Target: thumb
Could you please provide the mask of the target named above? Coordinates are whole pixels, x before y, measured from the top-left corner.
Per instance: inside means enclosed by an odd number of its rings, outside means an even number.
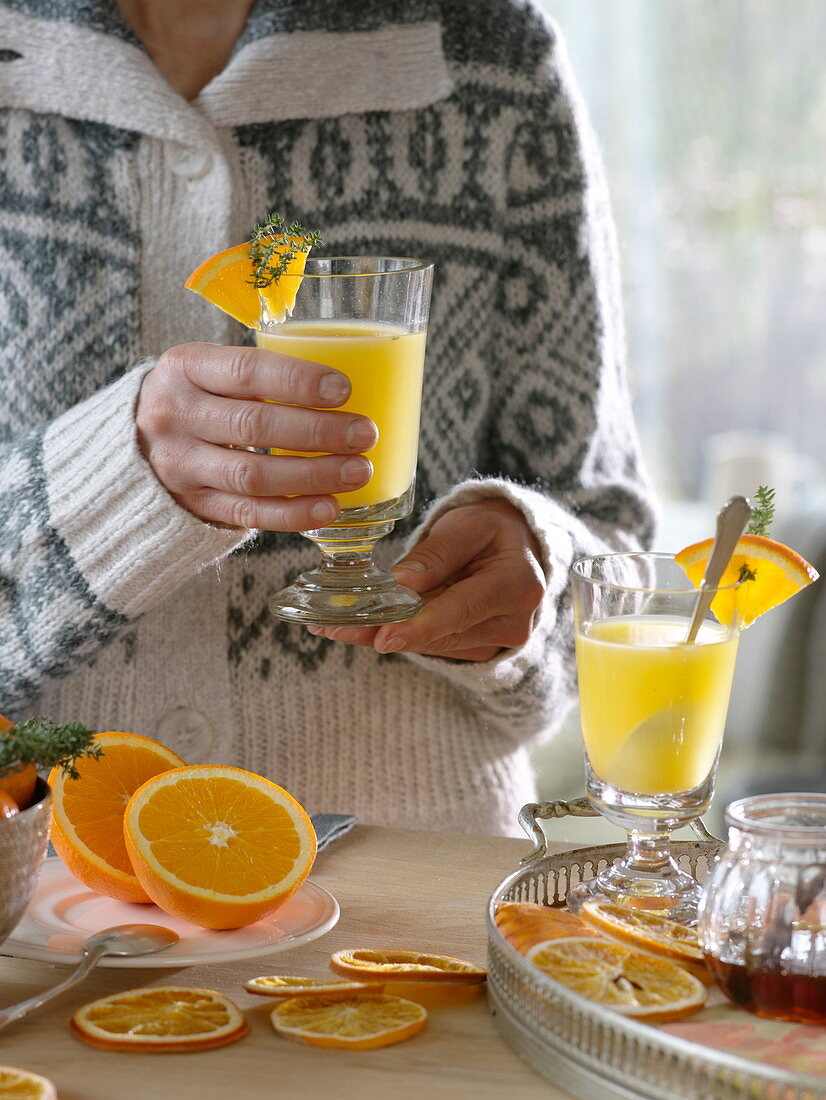
[[[480,549],[475,538],[465,529],[463,537],[457,537],[457,533],[445,526],[442,530],[434,530],[420,542],[403,558],[393,566],[391,570],[400,582],[417,592],[429,592],[446,584],[461,571],[478,555]]]

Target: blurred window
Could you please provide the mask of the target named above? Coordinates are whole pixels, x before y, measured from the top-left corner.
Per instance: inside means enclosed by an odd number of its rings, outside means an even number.
[[[541,0],[541,5],[559,25],[605,159],[621,248],[631,384],[647,461],[660,493],[668,500],[718,499],[720,490],[752,493],[751,474],[768,477],[786,502],[818,492],[826,459],[826,157],[826,3],[822,0]]]

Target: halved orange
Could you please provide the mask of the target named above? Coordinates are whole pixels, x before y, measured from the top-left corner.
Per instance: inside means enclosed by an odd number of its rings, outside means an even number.
[[[675,963],[640,952],[620,944],[587,937],[572,937],[559,939],[536,945],[526,954],[529,961],[552,978],[583,996],[618,1013],[650,1022],[664,1022],[679,1019],[703,1008],[707,994],[704,984]]]
[[[149,780],[130,798],[123,823],[128,854],[140,883],[152,900],[167,912],[204,927],[222,929],[246,926],[274,912],[298,890],[311,868],[316,854],[316,836],[310,819],[298,802],[281,787],[262,777],[235,767],[203,765],[184,767]]]
[[[223,995],[213,990],[178,986],[159,986],[129,990],[101,998],[77,1010],[71,1020],[71,1028],[78,1037],[93,1045],[118,1050],[165,1052],[202,1050],[231,1043],[244,1036],[250,1030],[247,1021],[236,1005]]]
[[[585,902],[580,911],[583,919],[596,930],[613,940],[627,944],[640,951],[668,959],[687,969],[707,985],[712,984],[713,978],[705,963],[704,955],[695,930],[687,926],[648,910],[627,908],[623,906],[593,900]]]
[[[295,996],[325,995],[330,996],[343,996],[366,991],[379,992],[384,988],[354,981],[323,979],[298,976],[276,975],[266,975],[251,979],[244,983],[244,988],[249,992],[259,995],[277,998],[287,998]]]
[[[335,997],[295,997],[287,1000],[274,1009],[270,1019],[276,1031],[284,1037],[320,1047],[360,1050],[374,1049],[408,1039],[422,1030],[427,1022],[427,1011],[421,1004],[380,992],[343,998]]]
[[[124,841],[123,819],[127,804],[134,791],[153,776],[184,765],[184,761],[175,753],[162,744],[149,738],[124,732],[107,731],[96,734],[93,739],[95,745],[103,749],[103,755],[97,758],[83,756],[75,763],[80,778],[74,779],[66,775],[60,767],[53,768],[48,778],[52,792],[52,842],[63,863],[81,882],[98,893],[124,901],[146,903],[151,900],[135,875]]]
[[[719,587],[727,589],[718,593],[710,606],[720,623],[729,624],[737,614],[742,627],[748,626],[762,614],[783,602],[818,579],[818,571],[796,552],[783,544],[762,536],[744,534],[738,541],[733,555],[719,583]],[[714,539],[710,538],[684,548],[674,558],[695,586],[701,585]]]
[[[537,943],[564,937],[596,937],[600,934],[577,915],[564,908],[555,908],[532,902],[511,902],[499,904],[495,916],[495,923],[502,936],[521,953],[525,953]]]
[[[390,951],[360,949],[338,951],[331,955],[330,968],[336,973],[350,979],[369,982],[380,981],[412,982],[417,981],[469,984],[482,983],[486,978],[486,970],[466,961],[450,957],[404,950]]]
[[[263,288],[254,286],[254,266],[249,254],[250,245],[248,241],[218,253],[203,262],[186,280],[185,287],[200,295],[247,327],[260,328],[263,304],[271,320],[279,321],[292,311],[301,282],[307,257],[306,245],[301,238],[287,237],[274,242],[285,252],[295,248],[295,255],[288,263],[286,272],[278,280]]]
[[[45,1077],[27,1070],[0,1064],[0,1099],[5,1100],[57,1100],[57,1092],[53,1083]]]

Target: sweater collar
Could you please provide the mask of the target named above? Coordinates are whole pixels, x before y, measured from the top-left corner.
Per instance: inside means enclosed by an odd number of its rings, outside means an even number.
[[[65,0],[7,0],[0,10],[0,40],[4,44],[0,62],[0,106],[18,107],[75,119],[98,122],[195,147],[218,144],[217,128],[252,123],[328,117],[372,111],[416,109],[449,96],[452,84],[443,52],[439,21],[409,16],[433,14],[432,1],[367,0],[358,6],[363,18],[354,21],[358,29],[328,29],[320,25],[319,10],[338,15],[328,21],[333,28],[345,23],[340,14],[351,5],[332,0],[320,5],[301,0],[276,5],[270,0],[258,1],[227,67],[190,104],[168,85],[113,4],[97,0],[70,3]],[[408,5],[406,17],[396,24],[387,18]]]

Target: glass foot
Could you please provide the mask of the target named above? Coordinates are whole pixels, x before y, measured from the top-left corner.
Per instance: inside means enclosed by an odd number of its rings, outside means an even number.
[[[593,878],[579,883],[570,889],[567,896],[567,907],[576,914],[587,901],[593,900],[613,903],[628,908],[642,909],[690,926],[696,924],[702,888],[692,876],[679,868],[671,857],[656,871],[644,871],[623,860]]]
[[[351,566],[336,565],[332,567],[323,563],[317,568],[301,574],[294,583],[271,597],[269,605],[272,614],[282,620],[318,625],[346,625],[365,626],[404,621],[414,616],[422,608],[422,600],[415,592],[400,585],[392,574],[370,562]]]

